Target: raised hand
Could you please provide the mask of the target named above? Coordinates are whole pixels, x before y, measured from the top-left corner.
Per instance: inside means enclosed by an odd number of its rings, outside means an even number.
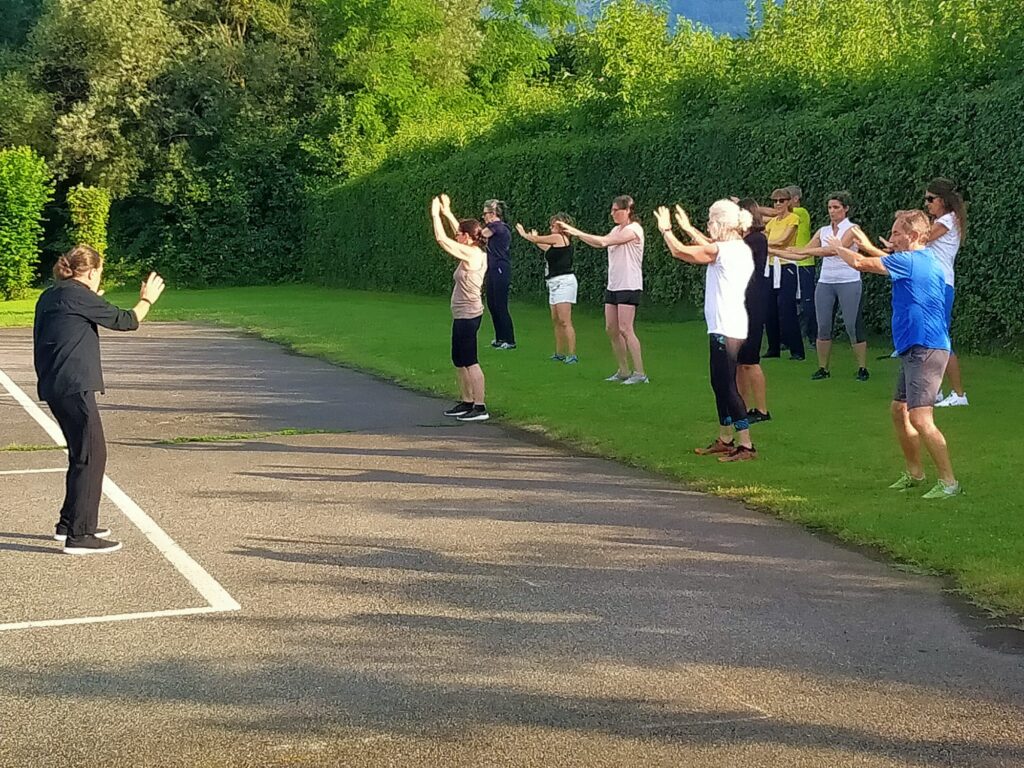
[[[451,202],[449,197],[446,193],[442,193],[439,197],[440,202],[442,210],[447,212],[451,210]]]
[[[669,210],[666,206],[660,206],[654,210],[654,215],[656,219],[659,230],[663,232],[671,230],[672,225]]]
[[[431,202],[431,214],[435,216],[440,214],[442,207],[442,203],[441,198],[435,196]]]
[[[155,272],[151,272],[147,278],[142,284],[140,290],[140,300],[145,300],[151,305],[155,303],[163,293],[165,286],[163,278]]]
[[[687,214],[685,210],[679,205],[675,205],[675,214],[676,220],[681,229],[685,231],[690,229],[692,226]]]
[[[527,233],[522,224],[517,222],[515,225],[516,230],[519,235],[524,238],[527,238]]]

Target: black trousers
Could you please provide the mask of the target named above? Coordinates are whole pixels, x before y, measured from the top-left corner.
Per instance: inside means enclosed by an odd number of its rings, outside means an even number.
[[[805,354],[803,339],[799,323],[796,298],[798,281],[798,269],[794,264],[782,265],[780,288],[775,290],[777,312],[774,318],[776,322],[774,332],[769,331],[768,335],[770,351],[777,352],[779,348],[778,343],[785,344],[792,354],[801,356]],[[775,343],[773,347],[773,334]]]
[[[511,268],[506,264],[487,269],[485,277],[485,287],[487,307],[491,317],[494,329],[495,339],[498,343],[504,342],[515,344],[514,326],[508,308],[508,304],[511,276]]]
[[[810,344],[815,343],[817,336],[817,325],[815,299],[816,271],[816,266],[797,266],[801,297],[799,301],[801,331]]]
[[[94,394],[90,390],[47,402],[63,433],[68,446],[69,466],[66,478],[66,494],[60,513],[58,528],[65,530],[68,536],[78,537],[94,533],[97,529],[99,506],[107,456],[103,429]]]
[[[716,334],[709,334],[710,357],[709,361],[711,384],[715,396],[719,422],[723,427],[747,420],[746,406],[738,390],[736,378],[738,352],[742,344],[742,340],[732,339]]]

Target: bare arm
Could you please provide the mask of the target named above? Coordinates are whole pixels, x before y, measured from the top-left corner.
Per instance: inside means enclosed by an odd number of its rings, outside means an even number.
[[[441,204],[441,212],[445,220],[451,228],[451,231],[453,235],[458,232],[459,222],[452,212],[450,198],[446,193],[442,193],[439,197]]]
[[[577,237],[586,244],[596,248],[606,248],[612,245],[618,245],[630,242],[637,239],[636,234],[630,229],[625,227],[612,232],[605,236],[600,236],[587,233],[565,223],[561,223],[561,231],[568,235]]]
[[[564,246],[568,245],[568,236],[557,233],[553,233],[546,235],[540,235],[534,230],[527,231],[519,222],[514,226],[519,235],[540,248],[544,251],[548,250],[551,246]]]
[[[932,225],[926,239],[926,243],[929,244],[940,238],[950,230],[945,225],[935,221]]]
[[[477,249],[472,246],[464,245],[451,238],[446,234],[442,220],[439,201],[436,197],[432,206],[432,219],[434,235],[436,241],[440,247],[452,256],[462,261],[471,262],[477,254]]]
[[[857,244],[860,251],[865,255],[879,259],[887,255],[887,252],[873,245],[865,233],[857,225],[848,232]]]
[[[864,272],[882,275],[889,275],[880,257],[869,256],[865,256],[841,245],[838,239],[834,239],[832,247],[833,254],[841,258],[850,266],[860,272]]]
[[[709,245],[712,241],[699,230],[692,225],[685,211],[680,205],[675,205],[675,215],[676,221],[682,231],[686,234],[696,243],[700,245]]]
[[[140,299],[133,309],[137,319],[141,323],[148,313],[154,303],[158,300],[162,293],[165,286],[163,278],[155,272],[151,272],[144,283],[142,283],[140,290]]]
[[[706,265],[715,261],[718,253],[718,245],[712,242],[689,246],[683,245],[673,233],[671,227],[671,219],[667,207],[661,206],[655,210],[654,214],[660,231],[669,250],[673,257],[684,262],[700,265]],[[685,219],[685,211],[682,215]]]

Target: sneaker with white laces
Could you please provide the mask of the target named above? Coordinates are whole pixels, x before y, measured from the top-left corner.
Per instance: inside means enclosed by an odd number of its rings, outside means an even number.
[[[965,406],[970,405],[965,392],[963,395],[958,395],[955,391],[951,391],[949,395],[940,402],[936,402],[936,407],[946,407]]]
[[[73,555],[85,555],[113,553],[121,549],[123,545],[119,542],[108,539],[101,539],[91,534],[79,537],[69,537],[64,543],[63,553]]]
[[[634,373],[624,380],[622,382],[623,385],[630,385],[642,383],[649,383],[649,380],[647,376],[641,373]]]
[[[67,540],[67,530],[59,524],[53,537],[54,541],[63,542]],[[111,530],[107,528],[97,528],[95,532],[92,535],[100,539],[105,539],[109,538],[111,534]]]
[[[631,377],[629,374],[623,374],[617,371],[610,376],[609,376],[604,379],[607,382],[624,382]]]

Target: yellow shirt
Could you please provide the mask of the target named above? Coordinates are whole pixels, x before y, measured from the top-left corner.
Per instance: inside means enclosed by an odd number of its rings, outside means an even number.
[[[807,245],[812,238],[810,216],[807,210],[802,207],[793,208],[793,212],[799,220],[797,234],[794,244],[797,248],[801,248]],[[796,262],[797,266],[814,266],[815,260],[813,256],[806,259]]]

